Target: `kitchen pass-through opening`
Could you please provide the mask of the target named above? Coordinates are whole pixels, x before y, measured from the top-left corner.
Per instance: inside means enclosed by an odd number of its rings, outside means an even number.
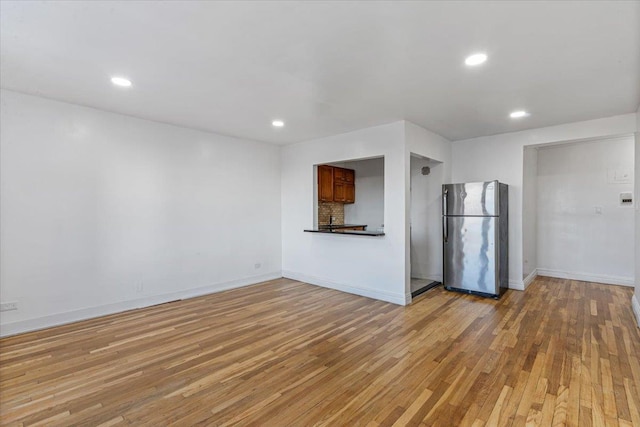
[[[331,162],[315,165],[316,178],[314,195],[315,213],[314,224],[318,230],[330,230],[336,233],[384,233],[384,156],[371,158]]]

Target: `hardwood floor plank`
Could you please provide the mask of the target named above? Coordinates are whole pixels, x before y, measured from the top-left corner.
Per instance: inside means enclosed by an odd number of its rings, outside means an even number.
[[[638,384],[636,383],[634,384],[631,379],[625,377],[624,382],[624,387],[629,407],[629,412],[631,420],[633,425],[640,426],[640,406],[638,403],[637,394],[638,396]]]
[[[508,291],[499,301],[435,289],[418,297],[411,306],[403,307],[284,279],[0,339],[0,425],[255,425],[486,426],[557,425],[640,425],[640,334],[629,303],[633,290],[622,287],[538,277],[525,292]]]

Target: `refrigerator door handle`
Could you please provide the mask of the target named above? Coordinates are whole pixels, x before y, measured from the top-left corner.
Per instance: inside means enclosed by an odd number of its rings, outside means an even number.
[[[448,194],[448,190],[446,187],[443,191],[443,202],[442,200],[443,206],[443,235],[444,243],[448,243],[448,225],[447,216]]]
[[[448,223],[447,219],[449,219],[445,216],[443,216],[443,237],[444,243],[448,243]]]

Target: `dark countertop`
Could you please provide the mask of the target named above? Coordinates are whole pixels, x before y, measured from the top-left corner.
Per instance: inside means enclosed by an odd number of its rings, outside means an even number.
[[[338,229],[332,228],[334,229],[305,229],[304,232],[321,233],[325,234],[348,235],[371,236],[384,236],[385,234],[384,232],[374,231],[370,231],[348,230]]]
[[[318,228],[319,230],[336,229],[348,228],[359,227],[364,227],[366,231],[366,229],[367,225],[363,224],[332,224],[328,225],[319,225]]]

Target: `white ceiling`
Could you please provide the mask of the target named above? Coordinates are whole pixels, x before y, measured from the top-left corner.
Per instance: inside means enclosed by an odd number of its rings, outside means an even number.
[[[405,119],[454,140],[634,112],[640,101],[640,1],[510,2],[126,2],[111,1],[21,2],[1,1],[0,8],[1,87],[154,120],[241,137],[285,144]],[[486,65],[471,69],[463,65],[464,57],[480,50],[490,55]],[[129,89],[115,89],[108,79],[113,75],[129,76],[134,86]],[[530,117],[516,121],[508,118],[509,111],[522,108],[532,112]],[[275,117],[287,121],[284,129],[273,129],[270,123]]]

